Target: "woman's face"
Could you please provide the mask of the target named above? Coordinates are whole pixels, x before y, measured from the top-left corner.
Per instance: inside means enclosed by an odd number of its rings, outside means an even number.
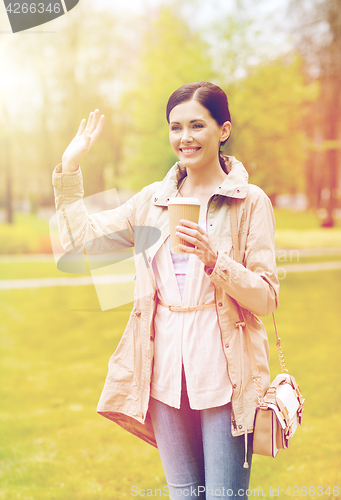
[[[196,100],[190,100],[182,103],[174,107],[170,113],[169,118],[169,135],[170,143],[176,155],[184,166],[187,168],[207,167],[212,166],[219,161],[219,147],[221,142],[227,139],[230,133],[231,126],[231,122],[225,122],[221,127],[211,115],[210,112]]]

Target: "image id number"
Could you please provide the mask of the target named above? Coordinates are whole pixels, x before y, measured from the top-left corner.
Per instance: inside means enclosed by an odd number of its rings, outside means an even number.
[[[6,9],[9,13],[13,14],[18,13],[32,13],[30,14],[39,13],[45,13],[43,12],[55,13],[57,14],[61,12],[61,8],[59,3],[52,3],[52,2],[45,7],[44,3],[28,2],[30,3],[24,3],[20,4],[15,2],[12,9],[12,3],[9,4]]]
[[[339,494],[339,489],[337,486],[324,488],[325,487],[319,486],[316,487],[312,486],[308,487],[304,486],[300,487],[296,486],[292,487],[289,486],[285,491],[285,495],[297,497],[302,496],[307,496],[312,497],[316,495],[319,496],[329,495],[328,496],[332,495],[336,498]]]

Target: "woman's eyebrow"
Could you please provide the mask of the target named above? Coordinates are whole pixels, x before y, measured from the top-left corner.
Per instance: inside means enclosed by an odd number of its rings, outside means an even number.
[[[205,122],[205,120],[203,119],[198,118],[198,119],[191,120],[190,123],[193,123],[199,121]],[[171,123],[170,121],[170,125],[175,124],[179,125],[181,123],[179,122],[172,121]]]

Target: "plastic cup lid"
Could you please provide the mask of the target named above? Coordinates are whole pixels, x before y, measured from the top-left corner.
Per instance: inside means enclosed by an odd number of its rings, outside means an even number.
[[[197,198],[187,197],[175,197],[169,199],[168,205],[198,205],[200,206],[201,205],[199,200]]]

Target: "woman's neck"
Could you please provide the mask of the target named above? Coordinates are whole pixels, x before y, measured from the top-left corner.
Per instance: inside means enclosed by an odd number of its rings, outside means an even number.
[[[181,191],[182,196],[189,196],[193,193],[192,195],[196,194],[211,192],[224,181],[227,175],[222,169],[219,162],[219,164],[212,168],[195,169],[187,168],[187,178]]]

